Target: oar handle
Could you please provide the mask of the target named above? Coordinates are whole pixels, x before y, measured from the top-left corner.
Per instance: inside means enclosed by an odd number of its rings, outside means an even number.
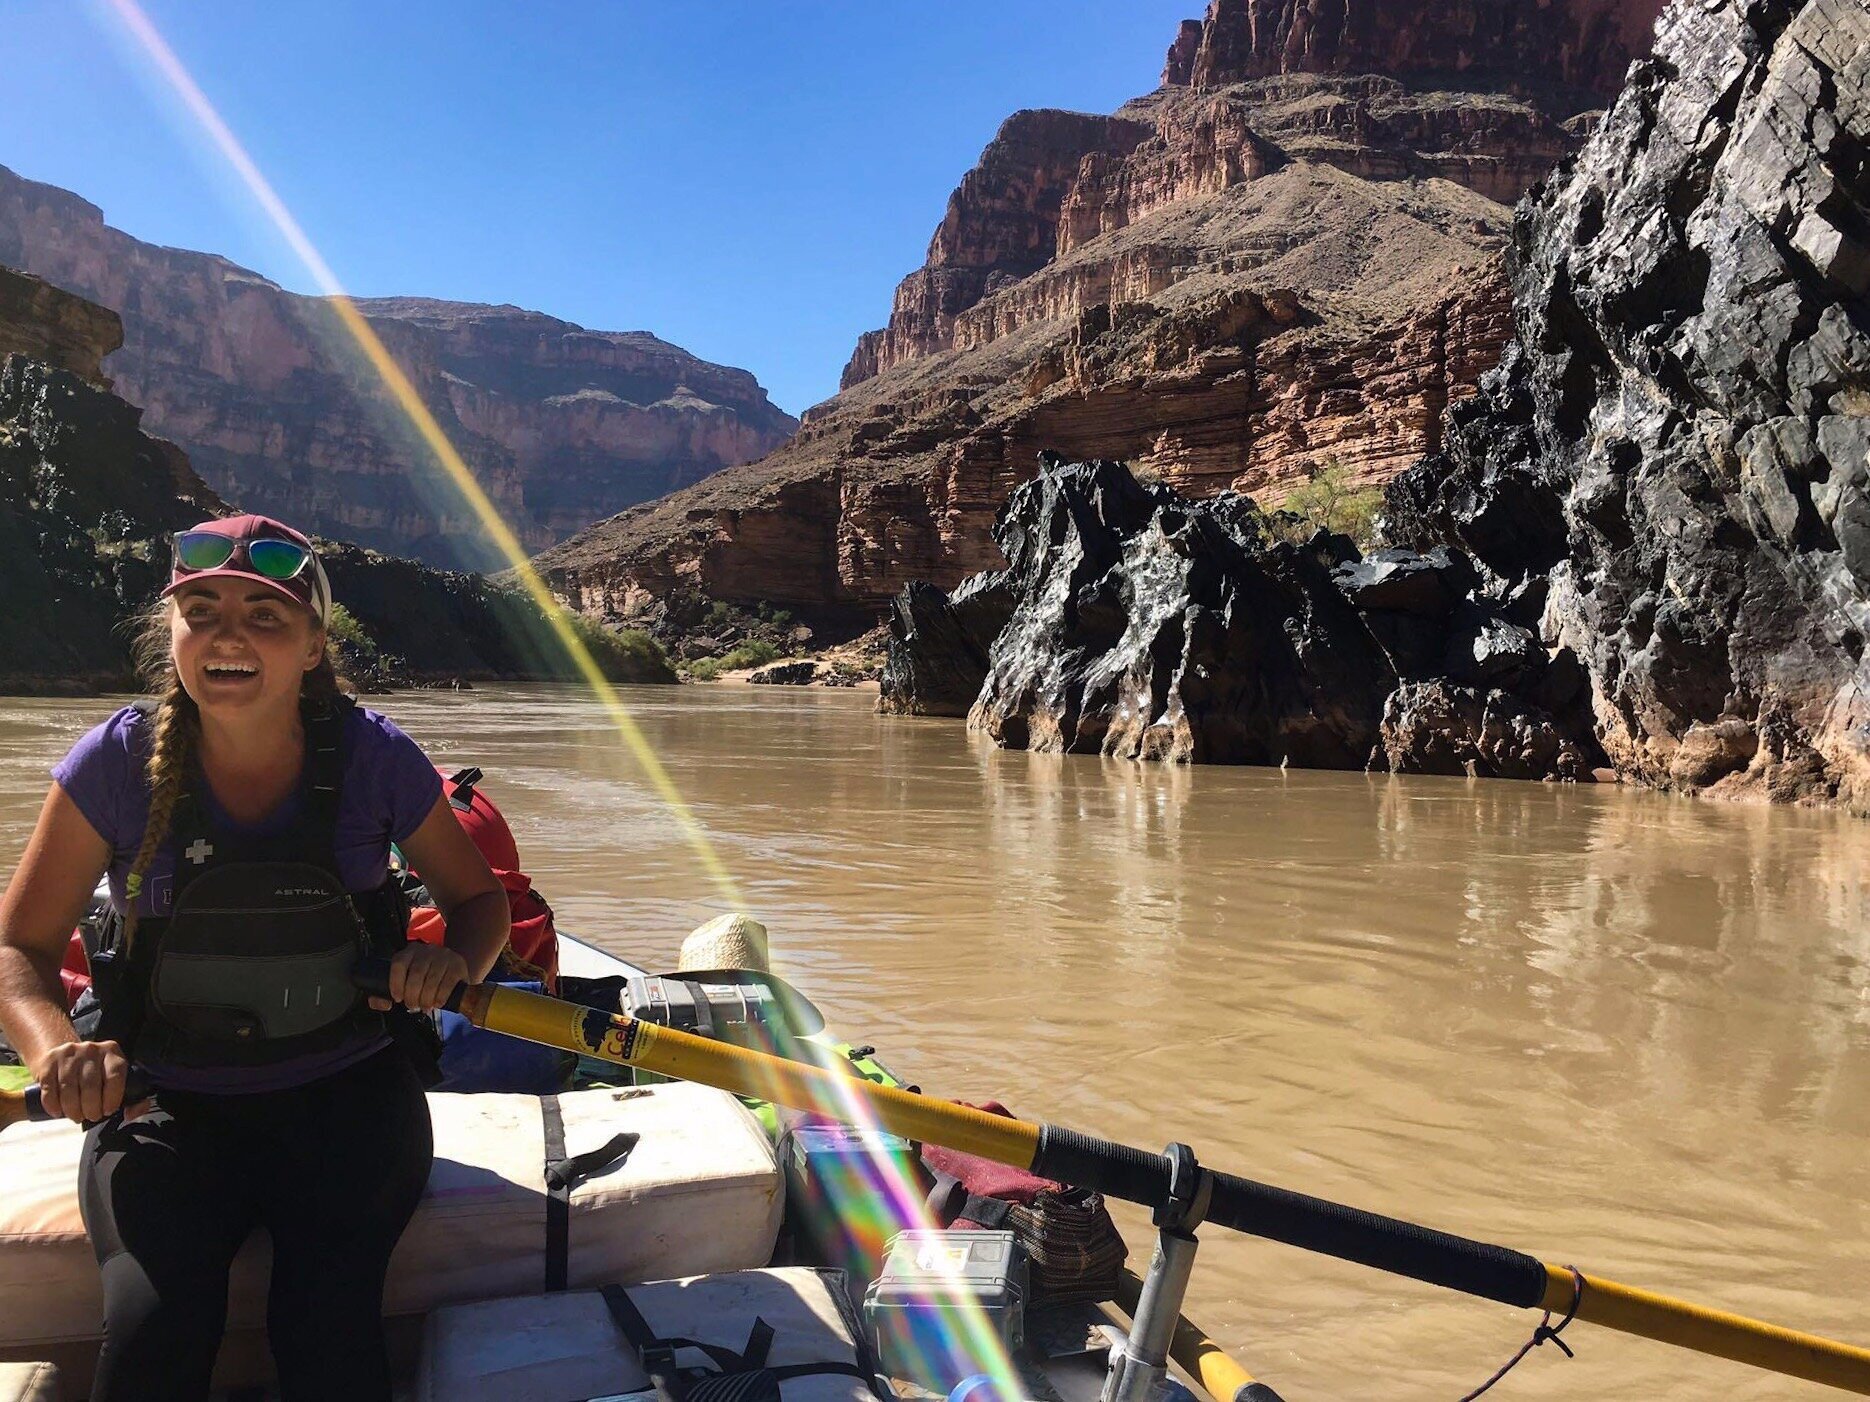
[[[1870,1394],[1870,1350],[1643,1290],[1539,1260],[1523,1253],[1225,1173],[1213,1172],[1207,1222],[1518,1307],[1540,1307],[1589,1322],[1863,1394]],[[1031,1171],[1151,1207],[1168,1199],[1170,1164],[1163,1156],[1051,1125],[1040,1125]]]
[[[56,1118],[46,1111],[40,1086],[35,1083],[18,1090],[0,1091],[0,1127],[23,1121],[46,1121]],[[140,1067],[132,1066],[127,1073],[122,1104],[131,1105],[149,1097],[154,1091],[148,1077]]]
[[[1213,1189],[1206,1219],[1218,1225],[1515,1306],[1532,1308],[1544,1298],[1548,1281],[1546,1265],[1530,1255],[1226,1173],[1212,1172]],[[1169,1198],[1170,1166],[1163,1156],[1052,1125],[1043,1125],[1031,1170],[1040,1176],[1098,1190],[1109,1196],[1153,1207]]]
[[[386,957],[371,955],[360,958],[351,973],[352,985],[365,995],[393,1001],[390,986],[391,961]],[[459,1012],[462,996],[471,985],[463,982],[455,988],[442,1006],[449,1012]]]
[[[1170,1168],[1163,1156],[1058,1127],[1023,1121],[723,1043],[681,1031],[499,985],[474,985],[451,998],[475,1026],[797,1108],[827,1110],[841,1120],[867,1119],[910,1140],[936,1143],[1154,1208],[1170,1199]],[[1512,1305],[1568,1310],[1578,1278],[1566,1267],[1546,1264],[1517,1252],[1227,1174],[1214,1173],[1206,1219],[1233,1229],[1321,1252]],[[1576,1318],[1870,1395],[1870,1351],[1617,1284],[1586,1274],[1575,1314]]]

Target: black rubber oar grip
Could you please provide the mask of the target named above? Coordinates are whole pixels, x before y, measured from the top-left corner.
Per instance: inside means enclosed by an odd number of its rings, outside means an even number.
[[[1518,1307],[1537,1307],[1545,1294],[1549,1274],[1541,1262],[1525,1254],[1216,1171],[1206,1220],[1240,1231]],[[1031,1171],[1152,1208],[1165,1200],[1169,1191],[1169,1167],[1162,1156],[1049,1125],[1043,1127]]]
[[[153,1088],[146,1073],[140,1067],[131,1066],[126,1075],[124,1092],[121,1104],[125,1106],[133,1105],[153,1095]],[[45,1111],[41,1086],[34,1083],[25,1087],[21,1093],[26,1120],[43,1122],[54,1118]]]
[[[391,1001],[390,982],[390,960],[379,956],[366,956],[358,960],[351,972],[351,981],[358,990],[368,996]]]
[[[393,1001],[390,989],[390,960],[380,956],[361,957],[351,971],[351,980],[354,987],[367,996]],[[458,1012],[461,999],[468,984],[462,983],[457,985],[443,1005],[444,1009],[451,1012]]]

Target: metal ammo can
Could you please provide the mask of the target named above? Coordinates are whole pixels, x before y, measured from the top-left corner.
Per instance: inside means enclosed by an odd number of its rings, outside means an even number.
[[[787,1033],[784,1011],[772,989],[762,984],[693,979],[674,974],[629,977],[625,985],[621,1010],[632,1017],[708,1037],[742,1047],[771,1052]]]

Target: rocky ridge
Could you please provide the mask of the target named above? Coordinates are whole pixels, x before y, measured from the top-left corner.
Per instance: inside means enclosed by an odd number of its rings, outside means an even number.
[[[924,264],[898,287],[888,327],[860,338],[837,397],[807,413],[798,436],[775,454],[599,524],[541,558],[558,588],[592,612],[626,617],[675,586],[718,598],[875,610],[912,578],[948,585],[1000,562],[988,528],[1042,448],[1077,458],[1119,458],[1193,496],[1233,488],[1278,498],[1291,484],[1332,466],[1361,483],[1379,483],[1440,444],[1442,414],[1497,360],[1511,329],[1501,258],[1513,200],[1577,143],[1586,115],[1609,99],[1662,0],[1563,0],[1521,24],[1504,3],[1389,3],[1374,31],[1363,6],[1349,6],[1341,35],[1279,46],[1280,62],[1236,55],[1231,33],[1288,33],[1314,6],[1260,0],[1221,0],[1171,48],[1170,84],[1108,116],[1038,110],[1010,117],[951,197]],[[1517,56],[1552,46],[1592,57],[1560,65],[1565,82],[1529,87]],[[1474,65],[1504,27],[1521,44],[1494,69]]]
[[[326,300],[293,294],[221,257],[146,244],[105,224],[100,210],[77,196],[0,168],[0,260],[121,313],[124,342],[109,366],[122,394],[144,407],[151,429],[177,441],[220,494],[326,534],[444,563],[482,566],[492,558],[476,523],[431,467],[431,458],[342,330]],[[770,403],[750,373],[704,362],[646,332],[598,333],[533,311],[411,298],[359,299],[361,311],[526,545],[540,549],[595,520],[766,452],[789,436],[795,421]]]
[[[1573,651],[1587,668],[1596,733],[1620,774],[1668,789],[1870,804],[1870,388],[1870,12],[1857,0],[1707,0],[1668,11],[1655,49],[1570,170],[1519,212],[1514,237],[1515,343],[1481,395],[1451,412],[1444,449],[1392,484],[1387,515],[1393,538],[1416,548],[1445,543],[1471,552],[1490,592],[1539,599],[1545,643]]]
[[[1264,517],[1229,493],[1199,504],[1133,481],[1113,463],[1053,468],[1014,495],[996,528],[1010,568],[970,578],[951,595],[917,584],[896,601],[886,708],[958,713],[1003,744],[1188,760],[1215,759],[1565,778],[1604,774],[1689,793],[1831,802],[1870,812],[1870,504],[1870,11],[1855,0],[1707,0],[1668,11],[1655,47],[1576,160],[1518,210],[1511,263],[1516,337],[1479,394],[1448,411],[1444,446],[1389,485],[1383,527],[1391,544],[1363,559],[1329,536],[1299,546],[1268,541]]]
[[[115,314],[10,269],[0,268],[0,596],[12,606],[0,611],[0,692],[129,688],[134,682],[129,645],[120,623],[152,600],[168,575],[167,537],[176,530],[232,509],[198,478],[181,449],[142,430],[141,411],[97,381],[96,362],[118,337]],[[537,610],[528,600],[476,576],[441,571],[346,544],[320,542],[336,597],[361,625],[366,680],[459,679],[565,675],[568,671]],[[628,667],[628,680],[673,681],[667,665],[651,655]]]
[[[994,530],[1009,567],[971,577],[949,597],[930,584],[912,584],[895,600],[879,709],[892,713],[959,714],[1003,747],[1169,761],[1239,763],[1527,778],[1588,778],[1603,758],[1590,733],[1581,666],[1568,652],[1548,655],[1517,605],[1481,595],[1472,562],[1456,551],[1379,550],[1366,559],[1349,540],[1322,532],[1304,543],[1282,540],[1251,500],[1229,491],[1197,502],[1162,484],[1141,485],[1120,462],[1066,464],[1052,457],[1035,479],[1015,489]]]

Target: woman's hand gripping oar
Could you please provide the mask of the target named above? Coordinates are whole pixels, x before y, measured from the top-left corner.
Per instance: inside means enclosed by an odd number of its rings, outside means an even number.
[[[1168,1197],[1171,1170],[1163,1156],[1064,1129],[1013,1119],[634,1019],[499,985],[479,984],[459,987],[446,1004],[478,1026],[591,1057],[847,1120],[860,1103],[876,1126],[906,1138],[944,1145],[1153,1208]],[[1230,1175],[1214,1172],[1209,1222],[1511,1305],[1537,1308],[1869,1396],[1870,1350],[1630,1287],[1510,1250]],[[380,965],[359,970],[359,986],[382,997],[388,970]]]
[[[44,1105],[40,1086],[33,1084],[18,1090],[0,1091],[0,1130],[21,1121],[44,1121],[67,1117],[51,1113]],[[139,1068],[132,1066],[126,1075],[122,1106],[133,1106],[152,1095],[152,1089],[147,1079]]]

